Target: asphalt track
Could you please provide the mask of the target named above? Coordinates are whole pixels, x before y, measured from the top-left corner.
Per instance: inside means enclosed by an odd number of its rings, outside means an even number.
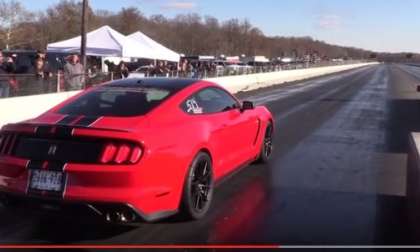
[[[266,104],[276,117],[275,153],[269,165],[250,165],[217,187],[215,201],[207,218],[194,222],[185,222],[175,218],[152,224],[142,224],[136,227],[112,226],[92,221],[75,214],[59,217],[51,214],[13,211],[0,206],[0,243],[91,244],[270,244],[293,245],[411,245],[420,244],[420,239],[412,235],[410,228],[413,224],[407,221],[405,196],[408,135],[410,131],[420,131],[420,94],[416,93],[416,88],[420,81],[420,68],[393,64],[381,64],[301,82],[292,83],[240,94],[240,98],[251,100],[258,104]]]

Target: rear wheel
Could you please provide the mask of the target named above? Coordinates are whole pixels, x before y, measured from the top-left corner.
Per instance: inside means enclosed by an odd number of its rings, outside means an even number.
[[[269,160],[272,154],[273,150],[273,127],[272,123],[269,123],[266,128],[266,129],[263,142],[261,146],[260,156],[259,157],[257,161],[257,163],[267,163]]]
[[[214,186],[213,183],[213,175],[212,164],[211,159],[208,154],[201,152],[196,157],[192,163],[187,177],[185,182],[182,203],[182,213],[186,218],[196,220],[204,217],[208,211],[210,207],[213,195]]]

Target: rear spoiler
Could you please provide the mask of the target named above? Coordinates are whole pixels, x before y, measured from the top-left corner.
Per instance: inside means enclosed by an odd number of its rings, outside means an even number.
[[[34,134],[38,135],[39,134],[44,135],[53,133],[57,131],[72,131],[75,129],[86,129],[93,130],[110,132],[111,131],[115,132],[128,133],[132,131],[120,129],[106,128],[107,129],[97,127],[79,126],[62,125],[50,124],[46,124],[24,123],[19,123],[17,124],[9,124],[4,126],[0,131],[13,132],[17,132]]]

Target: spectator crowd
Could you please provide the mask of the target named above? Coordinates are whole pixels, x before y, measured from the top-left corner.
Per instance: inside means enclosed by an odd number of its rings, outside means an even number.
[[[30,67],[23,74],[16,64],[17,62],[18,54],[6,55],[0,51],[0,98],[21,95],[28,95],[44,93],[53,92],[53,85],[52,80],[53,74],[46,60],[46,53],[42,51],[38,51]]]
[[[0,98],[16,96],[32,95],[55,92],[62,90],[66,91],[79,90],[83,88],[87,79],[94,79],[97,75],[99,71],[97,65],[92,66],[89,70],[87,77],[84,72],[84,68],[77,55],[70,55],[65,58],[65,64],[61,67],[52,67],[47,58],[47,54],[43,51],[37,51],[34,57],[30,57],[30,64],[27,66],[18,65],[18,54],[7,55],[0,51]]]
[[[172,62],[157,60],[139,60],[135,62],[127,62],[121,61],[117,64],[108,60],[102,61],[102,59],[97,57],[88,57],[87,65],[86,69],[81,63],[78,55],[56,55],[42,51],[36,51],[29,56],[22,53],[0,52],[0,98],[41,94],[54,92],[79,90],[84,88],[111,80],[128,78],[133,77],[172,77],[195,78],[220,77],[218,76],[256,73],[285,70],[295,67],[309,67],[309,62],[304,63],[284,64],[280,62],[271,62],[258,65],[249,63],[245,64],[240,62],[230,63],[226,61],[217,59],[207,60],[200,60],[199,57],[185,57],[181,58],[180,62]],[[102,71],[104,66],[108,71]]]
[[[118,64],[108,61],[104,62],[108,69],[108,73],[101,72],[100,62],[92,60],[88,60],[88,68],[86,73],[78,55],[67,55],[64,59],[64,63],[61,67],[53,66],[48,59],[45,51],[37,51],[30,61],[30,65],[23,69],[19,65],[18,54],[6,54],[0,51],[0,98],[48,93],[60,91],[68,91],[79,90],[85,87],[111,80],[128,78],[131,73],[141,73],[146,77],[178,77],[199,78],[204,76],[203,72],[207,72],[216,71],[216,64],[209,63],[191,62],[184,58],[179,64],[165,61],[133,62],[126,62],[122,61]]]

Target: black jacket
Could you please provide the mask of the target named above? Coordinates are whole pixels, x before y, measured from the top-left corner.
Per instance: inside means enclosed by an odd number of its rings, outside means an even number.
[[[9,74],[7,67],[7,65],[5,64],[1,64],[0,67],[0,84],[8,84],[9,82],[9,76],[5,76]]]

